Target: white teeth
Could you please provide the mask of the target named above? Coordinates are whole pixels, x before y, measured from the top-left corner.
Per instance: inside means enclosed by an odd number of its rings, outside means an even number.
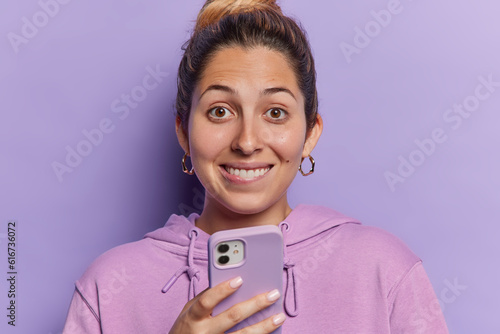
[[[245,179],[250,179],[258,177],[263,175],[268,172],[270,168],[265,168],[250,170],[241,169],[229,168],[226,167],[226,172],[227,170],[230,174],[238,176]]]

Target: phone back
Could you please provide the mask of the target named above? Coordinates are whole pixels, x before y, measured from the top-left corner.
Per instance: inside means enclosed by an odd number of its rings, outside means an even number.
[[[272,305],[241,322],[227,332],[231,332],[261,321],[283,311],[283,293],[282,289],[283,271],[283,243],[282,234],[279,228],[273,225],[252,227],[215,232],[209,239],[208,243],[209,265],[209,275],[210,287],[238,276],[242,277],[243,285],[233,294],[217,305],[213,312],[214,316],[224,311],[237,303],[250,299],[258,294],[278,289],[281,295],[280,299]],[[281,327],[272,333],[281,333]]]

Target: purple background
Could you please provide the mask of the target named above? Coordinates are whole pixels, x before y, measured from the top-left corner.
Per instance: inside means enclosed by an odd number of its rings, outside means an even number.
[[[17,267],[18,273],[17,328],[6,326],[7,287],[5,278],[0,285],[1,333],[60,333],[73,291],[73,284],[95,257],[111,247],[141,238],[143,234],[163,225],[170,214],[200,210],[200,184],[180,171],[181,150],[175,138],[173,109],[176,74],[182,46],[204,1],[141,1],[137,0],[75,1],[60,5],[53,17],[39,13],[43,9],[38,1],[7,1],[0,3],[0,224],[0,261],[3,275],[7,272],[6,236],[8,219],[17,219]],[[493,0],[453,0],[442,1],[418,0],[344,1],[340,2],[288,0],[281,3],[284,10],[301,21],[310,38],[317,64],[320,109],[326,128],[313,155],[317,163],[316,173],[306,178],[298,176],[289,192],[292,207],[301,202],[323,204],[361,220],[366,224],[380,226],[401,238],[423,259],[452,333],[499,333],[500,329],[498,300],[500,213],[500,157],[500,86],[454,130],[456,123],[442,119],[455,104],[472,103],[480,75],[500,82],[500,4]],[[65,163],[68,146],[74,149],[86,138],[81,131],[95,129],[103,119],[109,119],[114,127],[74,169],[58,178],[52,167],[54,161]],[[111,104],[123,94],[140,93],[147,66],[170,74],[123,119],[124,113],[114,113]],[[398,173],[400,155],[421,165],[391,189],[383,173]],[[428,138],[439,127],[447,140],[436,144],[432,152],[418,154],[416,141]],[[42,26],[15,49],[9,40],[9,32],[22,36],[25,18]],[[389,7],[395,12],[385,27],[376,23],[373,13]],[[341,50],[342,44],[366,43],[348,58]],[[372,35],[369,42],[356,35],[356,26]],[[457,291],[449,288],[455,282],[463,287]]]

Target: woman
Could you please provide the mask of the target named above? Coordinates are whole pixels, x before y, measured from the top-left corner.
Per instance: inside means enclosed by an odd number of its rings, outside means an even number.
[[[222,333],[254,313],[274,303],[280,296],[277,290],[259,295],[216,316],[211,315],[214,306],[246,283],[239,277],[207,289],[207,241],[210,234],[221,230],[269,224],[280,226],[285,240],[284,288],[284,311],[246,329],[246,333],[269,333],[282,326],[285,333],[448,333],[438,302],[419,259],[397,238],[379,229],[360,225],[357,221],[325,207],[300,205],[292,210],[287,202],[287,190],[299,170],[304,176],[315,171],[311,153],[321,135],[323,124],[317,109],[314,62],[307,39],[297,24],[284,15],[273,0],[252,1],[208,0],[199,14],[195,30],[187,46],[179,68],[176,128],[179,142],[185,153],[181,163],[185,172],[196,175],[205,188],[205,201],[202,215],[192,214],[188,217],[172,215],[164,227],[146,235],[143,240],[117,247],[100,256],[77,282],[64,333]],[[304,160],[312,162],[310,170],[300,168]],[[189,156],[193,167],[187,168]]]

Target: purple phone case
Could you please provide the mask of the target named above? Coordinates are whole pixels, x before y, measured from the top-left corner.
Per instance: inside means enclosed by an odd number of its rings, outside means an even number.
[[[208,243],[209,273],[210,287],[238,276],[243,277],[243,285],[233,294],[217,305],[213,312],[214,316],[229,308],[235,304],[249,299],[258,294],[276,289],[280,291],[281,297],[271,306],[253,315],[230,329],[228,333],[251,325],[283,311],[283,243],[282,234],[279,228],[273,225],[261,226],[221,231],[217,232],[210,236]],[[214,254],[215,248],[221,241],[240,240],[245,243],[245,256],[241,266],[222,269],[215,263]],[[271,333],[276,334],[281,333],[281,327]]]

